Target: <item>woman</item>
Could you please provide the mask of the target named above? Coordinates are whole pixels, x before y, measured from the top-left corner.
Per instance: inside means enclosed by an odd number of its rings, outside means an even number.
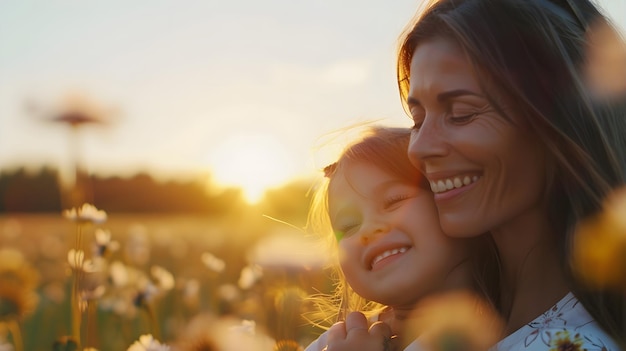
[[[624,299],[619,293],[589,289],[580,283],[571,267],[571,251],[575,226],[580,220],[599,211],[605,196],[624,183],[626,117],[618,107],[620,89],[603,90],[586,74],[590,49],[594,43],[587,40],[595,30],[613,30],[608,21],[591,2],[584,0],[445,0],[431,2],[403,38],[398,55],[398,80],[402,100],[414,123],[408,155],[430,182],[444,232],[452,237],[474,237],[490,231],[501,257],[501,297],[499,309],[507,321],[505,338],[495,347],[500,350],[526,349],[539,350],[562,346],[563,342],[582,348],[617,349],[625,346]]]

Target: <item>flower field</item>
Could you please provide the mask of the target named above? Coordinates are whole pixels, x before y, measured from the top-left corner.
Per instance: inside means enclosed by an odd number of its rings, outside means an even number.
[[[0,350],[74,350],[93,349],[101,351],[138,350],[298,350],[320,333],[303,319],[302,313],[310,309],[305,297],[329,286],[323,267],[325,263],[324,252],[317,252],[298,229],[255,213],[238,214],[236,218],[212,218],[208,216],[161,214],[157,215],[109,214],[95,208],[80,208],[60,214],[5,214],[0,217]]]
[[[333,284],[327,269],[330,256],[320,241],[310,237],[302,228],[267,216],[253,207],[221,216],[197,215],[108,213],[89,204],[57,214],[4,214],[0,216],[0,351],[94,351],[167,351],[248,350],[271,351],[302,350],[322,331],[305,319],[306,314],[315,310],[311,295],[332,292]],[[604,211],[579,224],[575,238],[573,263],[579,278],[592,289],[607,289],[622,297],[625,291],[624,260],[626,249],[626,190],[620,190],[609,196]],[[466,311],[475,311],[471,296],[443,296],[431,306],[427,306],[416,325],[437,325],[437,333],[430,335],[433,345],[464,345],[460,349],[483,350],[497,339],[498,315],[483,314],[480,318]],[[489,334],[475,330],[491,330]],[[454,347],[440,350],[459,350]]]

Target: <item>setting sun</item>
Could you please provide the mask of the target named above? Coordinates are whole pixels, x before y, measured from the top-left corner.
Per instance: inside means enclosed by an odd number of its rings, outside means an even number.
[[[236,186],[241,188],[247,201],[251,203],[256,203],[261,199],[267,189],[285,183],[292,175],[292,168],[293,162],[290,158],[286,148],[274,137],[264,134],[250,134],[233,135],[229,137],[210,153],[209,160],[213,177],[218,184],[225,186]]]

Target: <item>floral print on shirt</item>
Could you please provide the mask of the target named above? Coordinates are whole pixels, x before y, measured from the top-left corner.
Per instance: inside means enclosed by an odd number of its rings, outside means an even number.
[[[490,351],[616,351],[620,350],[615,342],[597,323],[584,307],[572,293],[568,293],[565,297],[558,302],[550,309],[542,314],[534,320],[508,336],[493,347]]]

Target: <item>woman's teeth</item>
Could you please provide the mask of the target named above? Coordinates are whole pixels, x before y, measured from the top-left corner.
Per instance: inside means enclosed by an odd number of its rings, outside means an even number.
[[[399,248],[385,251],[379,255],[374,258],[371,264],[372,267],[374,265],[378,262],[382,260],[387,257],[398,254],[406,252],[408,249],[408,247],[401,247],[403,248]]]
[[[472,176],[456,177],[453,178],[441,179],[437,181],[430,181],[431,190],[435,193],[439,193],[444,192],[451,190],[455,188],[459,188],[470,184],[477,181],[481,177],[477,175]]]

